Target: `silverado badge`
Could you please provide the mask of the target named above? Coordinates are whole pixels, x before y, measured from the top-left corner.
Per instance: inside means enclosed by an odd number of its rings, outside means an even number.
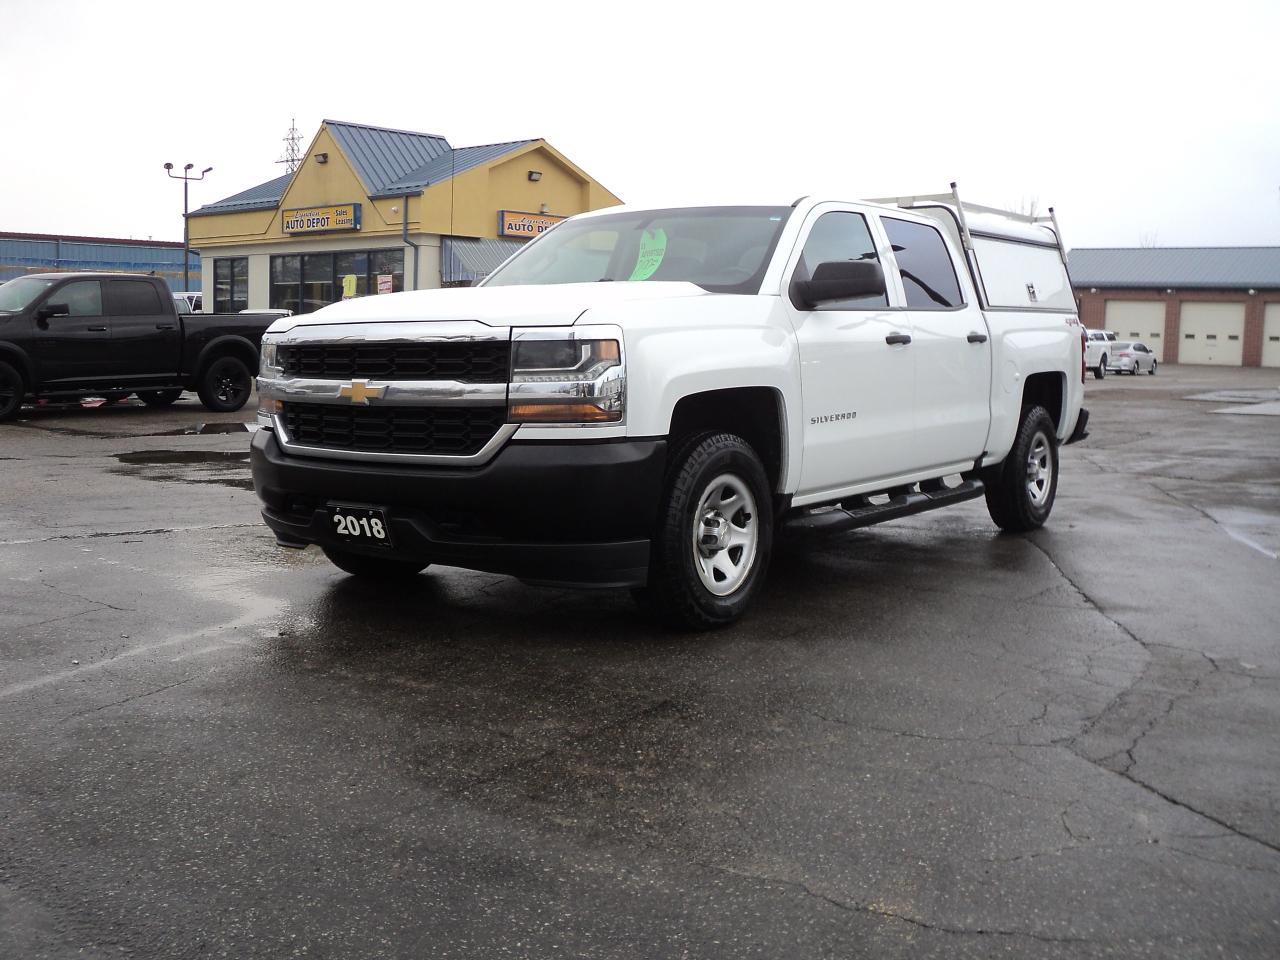
[[[371,386],[368,380],[356,380],[339,388],[339,396],[343,398],[349,398],[353,404],[369,405],[369,398],[382,399],[387,388],[383,386]]]

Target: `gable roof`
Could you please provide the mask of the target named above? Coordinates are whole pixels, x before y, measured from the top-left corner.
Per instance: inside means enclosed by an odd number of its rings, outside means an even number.
[[[425,188],[538,142],[529,139],[454,149],[442,136],[325,119],[324,124],[353,167],[369,197],[378,198],[420,194]],[[287,174],[227,198],[204,205],[189,214],[195,216],[272,208],[280,203],[293,174]]]
[[[495,159],[533,144],[537,140],[521,140],[500,143],[452,149],[404,175],[396,181],[383,188],[379,195],[388,196],[419,192],[431,184],[443,181]]]
[[[1249,247],[1081,248],[1070,250],[1069,269],[1074,287],[1205,289],[1244,289],[1253,288],[1280,289],[1280,246]]]

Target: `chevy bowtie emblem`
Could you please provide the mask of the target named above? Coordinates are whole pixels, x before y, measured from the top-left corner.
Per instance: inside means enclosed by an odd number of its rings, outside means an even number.
[[[370,398],[381,399],[384,395],[387,388],[383,386],[371,386],[368,380],[357,380],[340,387],[339,394],[340,398],[349,398],[353,404],[368,405]]]

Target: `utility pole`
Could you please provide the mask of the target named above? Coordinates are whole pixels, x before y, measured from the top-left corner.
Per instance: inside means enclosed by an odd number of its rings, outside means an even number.
[[[167,174],[171,178],[183,180],[184,251],[183,274],[183,292],[187,292],[189,288],[189,224],[188,220],[189,204],[189,182],[193,180],[203,180],[206,174],[212,171],[212,167],[205,168],[198,176],[190,174],[195,164],[189,163],[184,166],[181,174],[173,174],[173,163],[165,163],[164,168]]]

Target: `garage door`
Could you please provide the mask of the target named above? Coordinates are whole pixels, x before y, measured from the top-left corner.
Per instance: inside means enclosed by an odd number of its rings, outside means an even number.
[[[1120,340],[1141,340],[1151,348],[1160,362],[1164,361],[1163,338],[1165,315],[1165,301],[1142,301],[1108,300],[1105,305],[1105,329],[1115,332]]]
[[[1187,364],[1208,364],[1241,366],[1243,359],[1243,336],[1245,307],[1244,303],[1183,303],[1181,309],[1179,362]]]
[[[1280,303],[1266,304],[1264,318],[1264,327],[1262,351],[1262,366],[1269,367],[1280,367]]]

